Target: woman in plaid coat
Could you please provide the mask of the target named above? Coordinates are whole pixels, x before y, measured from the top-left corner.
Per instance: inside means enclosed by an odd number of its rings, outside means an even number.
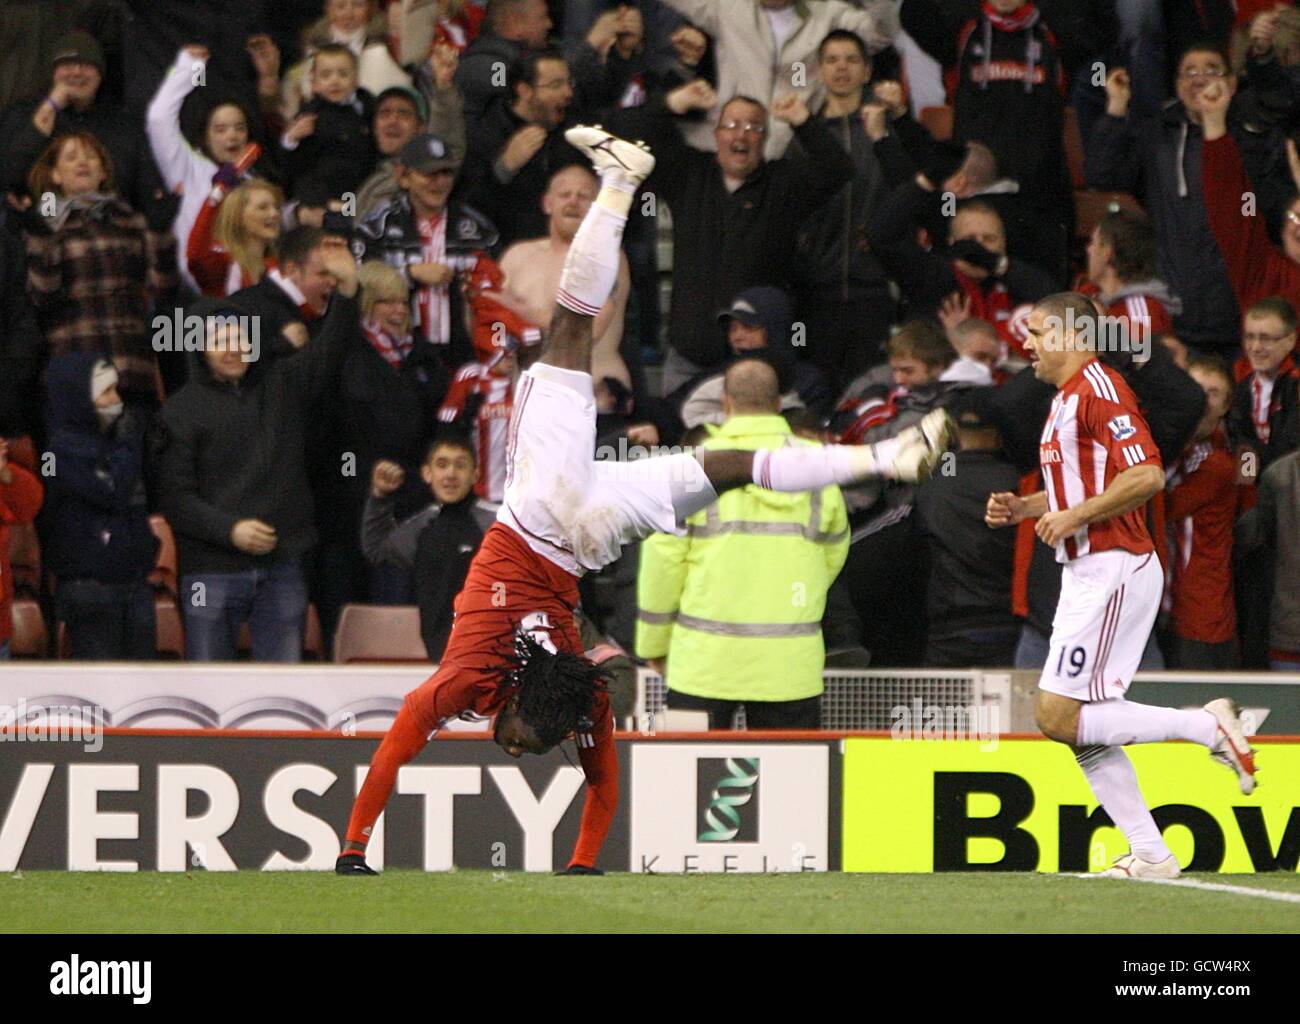
[[[121,392],[125,402],[156,406],[160,395],[160,382],[149,322],[150,303],[176,288],[175,239],[166,225],[152,225],[115,194],[111,157],[94,135],[73,132],[53,140],[33,167],[28,178],[34,205],[27,218],[28,290],[52,357],[74,352],[98,352],[113,361],[121,376]],[[165,202],[158,211],[165,222],[169,211]],[[179,343],[180,339],[161,338],[161,342]]]

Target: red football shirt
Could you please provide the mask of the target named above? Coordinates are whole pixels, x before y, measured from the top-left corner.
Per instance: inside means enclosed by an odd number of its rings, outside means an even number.
[[[1103,492],[1120,472],[1138,465],[1161,465],[1160,453],[1139,410],[1138,401],[1120,374],[1093,358],[1057,391],[1040,440],[1040,461],[1050,511],[1070,509]],[[1155,550],[1146,525],[1144,509],[1138,508],[1107,520],[1089,524],[1057,546],[1057,560],[1064,563],[1091,553],[1119,549],[1142,555]]]

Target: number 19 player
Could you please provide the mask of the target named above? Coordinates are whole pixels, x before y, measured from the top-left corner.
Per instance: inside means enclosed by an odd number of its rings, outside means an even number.
[[[1150,706],[1124,700],[1160,607],[1164,577],[1142,509],[1166,484],[1160,456],[1135,397],[1120,374],[1099,362],[1094,352],[1101,328],[1092,300],[1077,293],[1062,293],[1040,300],[1028,317],[1026,348],[1037,378],[1058,388],[1039,441],[1044,490],[1023,498],[1007,492],[991,494],[984,517],[990,527],[1008,526],[1034,518],[1037,537],[1054,548],[1064,574],[1046,663],[1040,680],[1036,712],[1038,725],[1046,737],[1070,745],[1098,801],[1130,842],[1130,852],[1101,874],[1108,877],[1177,878],[1181,870],[1146,805],[1123,745],[1181,739],[1207,746],[1213,758],[1236,772],[1243,794],[1255,789],[1254,753],[1245,741],[1233,702],[1221,697],[1194,711]]]

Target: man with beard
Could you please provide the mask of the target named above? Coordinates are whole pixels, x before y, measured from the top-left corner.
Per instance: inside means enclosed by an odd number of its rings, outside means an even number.
[[[564,130],[572,124],[568,117],[574,94],[569,65],[558,50],[525,52],[508,70],[509,96],[495,99],[482,119],[477,122],[468,145],[463,176],[466,201],[487,215],[499,229],[503,244],[545,234],[548,227],[540,203],[553,173],[567,165],[582,162],[582,156],[565,141]]]

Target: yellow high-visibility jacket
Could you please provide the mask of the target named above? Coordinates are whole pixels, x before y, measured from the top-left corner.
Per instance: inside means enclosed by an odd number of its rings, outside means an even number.
[[[636,652],[641,658],[667,658],[668,685],[672,690],[702,697],[732,700],[783,701],[814,697],[823,691],[824,648],[821,629],[826,593],[848,558],[849,536],[846,508],[838,486],[809,492],[776,493],[750,485],[725,492],[717,502],[687,519],[687,536],[654,534],[641,545]],[[776,414],[732,417],[702,446],[707,449],[768,449],[816,443],[794,437],[786,421]]]

